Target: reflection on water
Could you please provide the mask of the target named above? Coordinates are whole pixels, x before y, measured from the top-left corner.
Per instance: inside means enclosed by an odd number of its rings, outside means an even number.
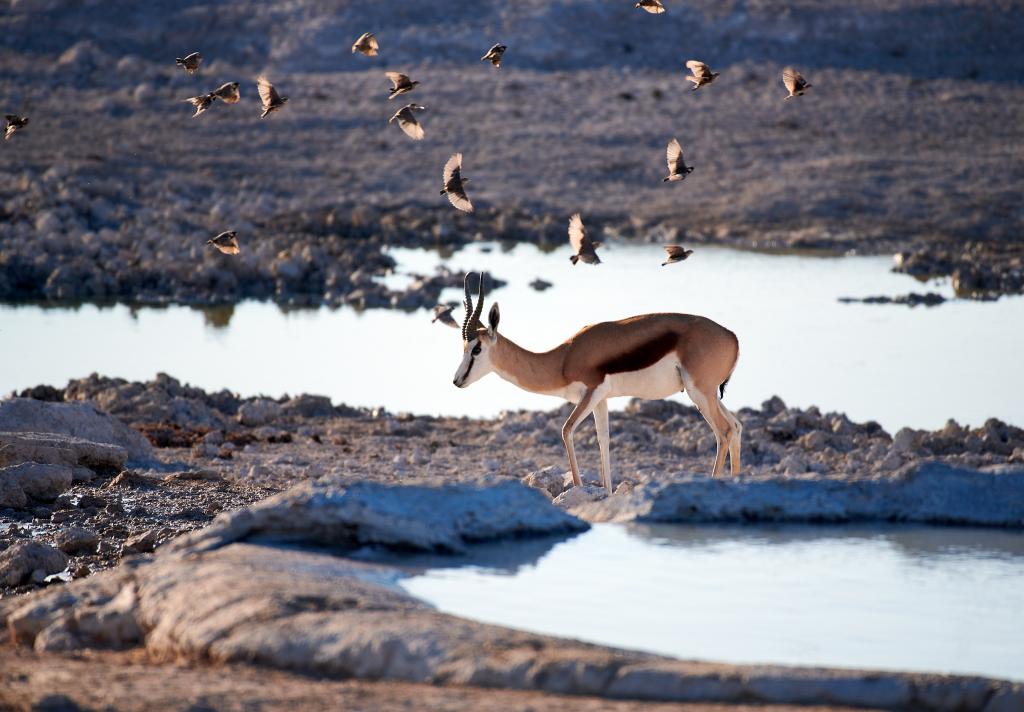
[[[837,297],[906,293],[910,279],[889,272],[890,260],[882,257],[811,258],[701,247],[684,263],[663,268],[657,245],[608,245],[598,267],[570,265],[567,245],[544,252],[530,245],[475,244],[446,258],[426,250],[394,249],[400,271],[384,280],[397,286],[412,273],[430,273],[444,261],[456,270],[485,269],[510,283],[491,296],[502,305],[502,331],[525,347],[540,350],[550,348],[587,323],[659,310],[705,314],[737,332],[742,354],[726,398],[730,407],[755,406],[776,393],[792,404],[845,412],[856,420],[877,420],[891,432],[903,426],[938,428],[950,417],[977,426],[990,416],[1024,424],[1024,330],[1006,327],[1024,322],[1024,298],[1006,298],[994,303],[954,302],[933,310],[837,303]],[[50,310],[38,306],[0,307],[0,394],[44,383],[59,385],[92,372],[144,381],[161,371],[209,390],[227,388],[245,395],[314,392],[350,404],[429,414],[492,415],[506,409],[556,407],[557,399],[525,393],[493,376],[461,391],[450,383],[462,352],[456,331],[430,322],[429,312],[280,309],[272,304],[251,303],[198,310],[185,307],[138,308],[83,305]],[[541,293],[528,285],[539,276],[554,285]],[[932,283],[928,289],[952,297],[948,283]],[[442,298],[459,301],[459,290],[449,290]]]
[[[790,664],[968,673],[1024,680],[1024,533],[1003,530],[896,526],[863,527],[759,526],[597,525],[590,531],[553,546],[525,546],[522,563],[492,565],[493,550],[457,559],[455,569],[427,558],[413,562],[416,575],[402,582],[404,589],[447,612],[497,624],[674,656],[744,663],[772,662]],[[503,545],[510,550],[525,545],[517,542]]]

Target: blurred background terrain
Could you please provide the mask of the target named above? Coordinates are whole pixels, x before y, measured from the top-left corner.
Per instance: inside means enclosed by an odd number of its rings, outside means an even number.
[[[1024,214],[1024,5],[1003,0],[669,1],[664,15],[648,15],[625,1],[522,2],[202,2],[163,3],[13,0],[0,16],[0,94],[5,112],[29,115],[32,122],[0,149],[0,298],[231,302],[248,297],[339,301],[388,268],[381,245],[455,245],[478,238],[562,244],[568,214],[581,210],[599,235],[777,248],[919,252],[921,273],[952,273],[962,262],[978,262],[981,288],[988,268],[1017,259]],[[438,193],[444,161],[461,150],[477,213],[460,215]],[[241,104],[217,104],[197,119],[183,100],[229,81],[242,83]],[[386,121],[407,99],[424,104],[425,141],[413,142]],[[663,185],[665,143],[678,136],[695,171],[683,184]],[[265,72],[291,103],[261,122],[254,79]],[[225,260],[202,243],[226,228],[238,230],[245,249],[238,260]],[[702,59],[722,77],[692,94],[683,75],[689,58]],[[779,76],[784,65],[795,65],[814,87],[807,95],[788,102]],[[399,70],[423,82],[411,95],[388,102],[385,70]],[[350,44],[364,31],[376,32],[382,51],[376,59],[350,53]],[[174,67],[174,57],[200,50],[206,60],[195,78]],[[496,41],[509,47],[499,71],[478,59]]]

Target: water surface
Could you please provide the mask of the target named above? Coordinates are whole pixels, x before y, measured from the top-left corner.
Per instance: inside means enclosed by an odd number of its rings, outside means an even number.
[[[469,557],[422,557],[402,562],[424,570],[401,583],[407,591],[446,612],[500,625],[688,659],[978,674],[1024,681],[1024,533],[999,530],[899,526],[888,527],[597,525],[590,531],[560,543],[528,541],[481,546]]]
[[[688,262],[661,268],[662,252],[657,245],[610,245],[600,266],[569,265],[567,246],[547,254],[528,244],[503,252],[498,246],[475,244],[445,260],[455,269],[485,269],[510,283],[491,296],[501,303],[501,332],[529,349],[549,349],[585,324],[654,311],[697,313],[712,318],[738,333],[742,353],[725,401],[730,407],[753,406],[778,393],[790,404],[845,412],[856,420],[877,420],[890,431],[906,426],[937,429],[949,418],[976,425],[993,416],[1021,425],[1024,420],[1024,299],[1005,298],[993,303],[954,302],[931,308],[837,303],[837,297],[897,294],[926,289],[952,296],[948,283],[921,285],[906,276],[889,273],[889,258],[778,256],[699,246]],[[272,304],[250,302],[203,312],[185,307],[130,309],[126,306],[47,309],[36,306],[0,306],[0,393],[44,383],[59,385],[92,372],[144,381],[162,371],[208,390],[226,388],[244,395],[318,393],[344,403],[418,413],[489,416],[506,409],[555,407],[556,399],[524,392],[492,375],[462,391],[450,383],[462,354],[458,331],[431,323],[427,311],[324,309],[282,311]],[[386,279],[397,286],[413,272],[430,273],[442,260],[435,251],[395,249],[400,273]],[[542,293],[527,286],[539,276],[555,285]],[[458,301],[458,289],[443,296]]]

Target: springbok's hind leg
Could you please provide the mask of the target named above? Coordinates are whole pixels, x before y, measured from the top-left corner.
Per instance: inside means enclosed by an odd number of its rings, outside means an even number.
[[[610,495],[612,492],[612,481],[610,469],[608,405],[607,399],[602,399],[594,408],[593,412],[600,452],[601,483]]]
[[[568,457],[574,486],[578,487],[582,485],[580,477],[574,448],[573,435],[574,431],[581,421],[585,419],[593,410],[596,404],[595,389],[587,389],[569,416],[562,428],[562,438]]]
[[[713,431],[716,441],[716,454],[711,476],[716,477],[722,472],[731,442],[731,432],[732,424],[725,414],[717,396],[716,385],[712,385],[708,388],[702,388],[691,379],[683,369],[679,367],[680,378],[684,385],[684,390],[696,406]]]
[[[731,473],[734,475],[739,475],[742,469],[741,460],[741,438],[743,429],[742,425],[736,416],[731,412],[718,399],[718,405],[724,415],[730,423],[730,427],[728,437],[728,449]]]

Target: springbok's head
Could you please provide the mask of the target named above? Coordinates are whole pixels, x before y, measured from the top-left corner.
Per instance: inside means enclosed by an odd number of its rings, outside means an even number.
[[[500,316],[497,302],[491,306],[486,327],[480,321],[484,299],[484,274],[480,272],[477,302],[474,308],[470,290],[470,273],[467,273],[464,283],[464,301],[465,315],[462,327],[463,348],[464,354],[453,380],[454,385],[460,388],[466,387],[494,370],[491,360],[490,351],[498,339],[497,328]]]

